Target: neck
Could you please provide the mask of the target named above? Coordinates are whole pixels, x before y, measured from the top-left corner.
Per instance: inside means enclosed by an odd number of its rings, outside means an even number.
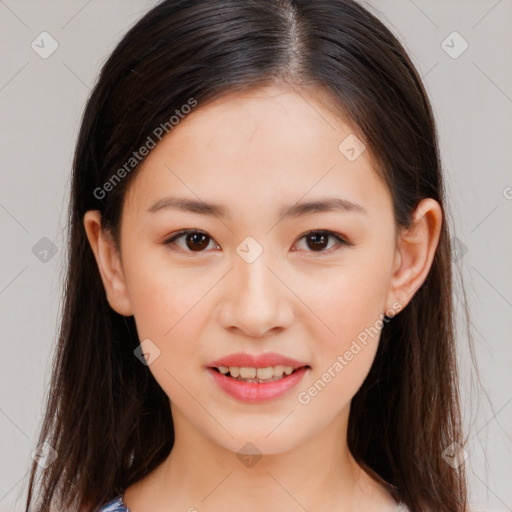
[[[381,511],[393,510],[394,502],[388,494],[358,466],[348,449],[346,442],[348,411],[329,424],[325,430],[314,435],[308,434],[308,441],[285,452],[248,456],[220,445],[194,428],[178,410],[172,410],[175,429],[175,443],[169,456],[155,471],[146,477],[144,487],[136,484],[125,492],[125,502],[131,510],[196,511],[220,512],[229,509],[242,509],[247,512],[265,511],[274,512],[285,510],[345,511],[378,510],[371,505],[378,503]],[[241,448],[247,441],[240,441]]]

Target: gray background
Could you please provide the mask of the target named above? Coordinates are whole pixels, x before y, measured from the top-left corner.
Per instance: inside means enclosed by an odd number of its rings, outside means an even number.
[[[0,102],[2,121],[0,125],[0,224],[1,228],[0,279],[1,344],[0,381],[0,511],[21,511],[32,453],[35,448],[48,385],[51,357],[56,338],[65,257],[64,244],[70,173],[74,145],[84,105],[102,63],[125,32],[156,1],[130,0],[79,0],[42,1],[0,0]],[[512,324],[512,174],[510,165],[512,121],[512,2],[508,0],[449,1],[443,0],[375,0],[363,4],[387,24],[405,45],[424,80],[433,105],[438,126],[458,257],[469,299],[476,356],[482,383],[481,389],[468,362],[467,337],[461,323],[459,338],[465,424],[470,442],[466,450],[472,502],[477,510],[512,511],[512,346],[510,335]],[[56,51],[45,59],[31,47],[32,41],[40,53],[52,49],[49,37],[39,35],[46,30],[58,44]]]

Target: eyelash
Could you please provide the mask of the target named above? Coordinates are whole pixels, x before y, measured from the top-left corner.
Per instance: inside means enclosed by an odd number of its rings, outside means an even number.
[[[316,251],[309,250],[308,252],[319,255],[328,254],[337,250],[343,246],[353,246],[354,244],[348,241],[339,234],[332,231],[319,229],[309,231],[303,234],[298,240],[300,240],[314,234],[326,235],[335,239],[339,245],[338,247],[332,247],[326,250]],[[213,238],[210,237],[207,233],[200,230],[192,229],[185,229],[177,232],[173,234],[162,243],[171,246],[179,238],[189,234],[201,234],[206,236],[211,241],[215,243]],[[181,249],[181,252],[189,253],[190,254],[207,252],[206,250],[198,251],[185,250]],[[177,252],[176,249],[171,249]]]

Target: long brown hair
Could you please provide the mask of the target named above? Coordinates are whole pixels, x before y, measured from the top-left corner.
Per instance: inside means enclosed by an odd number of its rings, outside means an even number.
[[[68,265],[61,325],[44,419],[38,445],[46,442],[55,450],[53,462],[42,472],[36,510],[46,512],[55,506],[83,510],[98,508],[154,469],[169,455],[175,441],[169,399],[143,364],[133,354],[139,343],[133,317],[123,317],[110,308],[82,222],[86,210],[101,210],[103,228],[111,230],[117,241],[124,194],[139,165],[130,158],[163,125],[179,110],[193,99],[198,107],[226,93],[277,83],[297,88],[313,86],[322,89],[344,115],[357,126],[391,194],[397,226],[410,226],[412,212],[423,197],[436,199],[443,209],[442,231],[430,273],[407,307],[383,326],[379,347],[371,370],[352,401],[348,429],[348,445],[355,459],[414,512],[465,512],[467,493],[463,464],[455,468],[442,457],[449,445],[463,446],[455,346],[454,306],[452,296],[452,252],[435,122],[427,94],[415,68],[399,41],[376,17],[352,0],[170,0],[159,3],[129,30],[104,65],[86,106],[80,129],[73,166],[72,193],[69,211]],[[34,496],[39,465],[33,462],[26,505],[28,512]]]

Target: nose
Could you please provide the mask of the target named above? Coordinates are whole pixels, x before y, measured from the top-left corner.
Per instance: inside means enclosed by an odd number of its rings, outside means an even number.
[[[293,320],[293,294],[283,281],[271,258],[267,258],[265,251],[254,261],[249,263],[236,254],[234,261],[234,267],[227,277],[226,287],[222,296],[219,318],[223,326],[234,333],[252,337],[262,337],[272,332],[277,333],[289,327]]]

